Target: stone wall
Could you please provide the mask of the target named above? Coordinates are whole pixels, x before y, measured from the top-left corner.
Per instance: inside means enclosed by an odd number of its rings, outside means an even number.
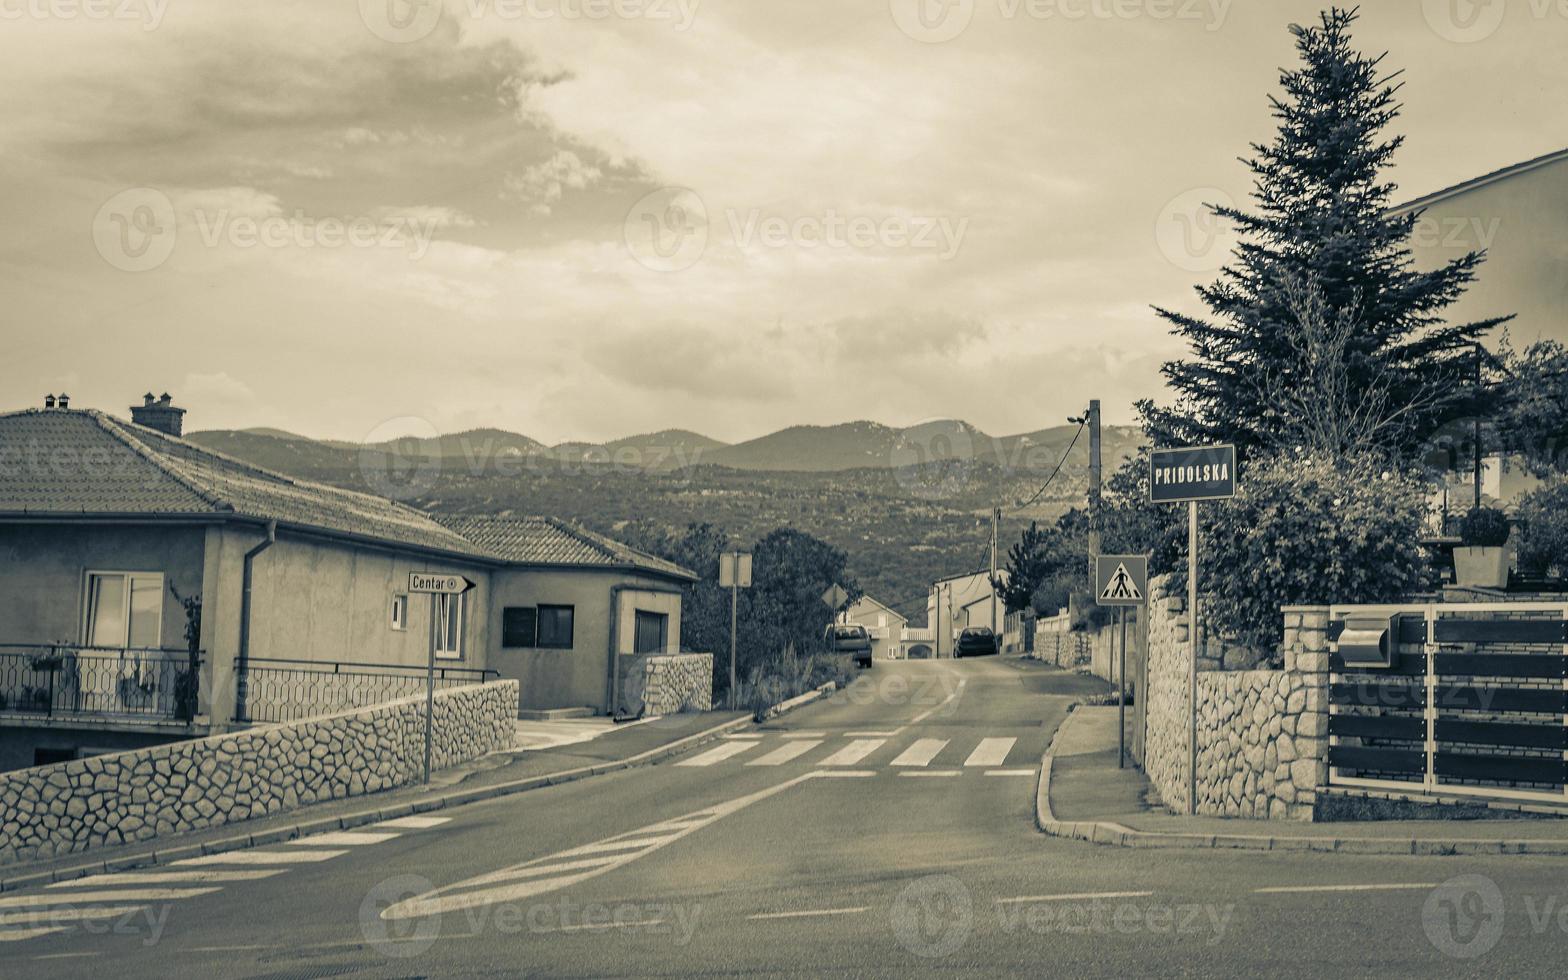
[[[645,715],[667,715],[687,711],[707,711],[712,709],[713,655],[705,653],[686,653],[675,655],[651,655],[638,657],[629,668],[627,679],[628,689],[624,707],[633,713],[641,706]]]
[[[236,822],[322,801],[361,795],[416,782],[422,777],[425,697],[420,695],[338,714],[0,774],[0,863],[48,857]],[[436,692],[432,733],[432,767],[446,768],[513,745],[519,693],[517,681],[508,680]]]
[[[1282,669],[1224,669],[1228,662],[1256,661],[1250,652],[1227,658],[1224,646],[1218,656],[1205,655],[1217,645],[1201,643],[1196,685],[1197,749],[1196,812],[1204,815],[1311,820],[1317,789],[1326,782],[1328,656],[1326,652],[1326,607],[1289,607],[1282,611]],[[1145,771],[1167,805],[1178,813],[1187,811],[1189,787],[1188,619],[1183,597],[1171,596],[1150,601],[1147,728],[1143,762]],[[1152,589],[1155,596],[1164,595],[1163,583],[1155,582]]]

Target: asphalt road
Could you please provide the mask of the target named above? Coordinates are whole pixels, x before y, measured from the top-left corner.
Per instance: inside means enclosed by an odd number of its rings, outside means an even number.
[[[1534,857],[1457,858],[1116,849],[1044,837],[1032,825],[1038,759],[1084,680],[1032,664],[991,658],[959,662],[880,662],[846,691],[766,725],[758,735],[704,746],[669,762],[432,814],[428,819],[282,845],[0,897],[0,977],[151,977],[856,975],[900,977],[927,973],[1071,975],[1556,975],[1568,950],[1568,865]],[[18,940],[23,928],[61,929]]]

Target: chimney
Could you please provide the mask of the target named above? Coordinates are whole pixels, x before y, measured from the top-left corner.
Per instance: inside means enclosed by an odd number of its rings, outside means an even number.
[[[53,409],[56,405],[56,400],[54,395],[51,393],[46,395],[44,406],[47,409]]]
[[[157,430],[171,436],[178,437],[182,435],[184,409],[174,406],[170,395],[166,392],[156,401],[150,392],[144,396],[144,404],[130,408],[133,423]]]

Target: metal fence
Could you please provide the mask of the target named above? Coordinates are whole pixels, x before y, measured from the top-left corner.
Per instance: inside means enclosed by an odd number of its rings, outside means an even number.
[[[1442,794],[1559,801],[1568,799],[1568,607],[1559,603],[1481,603],[1410,606],[1398,620],[1397,635],[1388,637],[1395,655],[1387,668],[1347,664],[1337,653],[1331,657],[1329,694],[1330,784]],[[1330,623],[1330,641],[1338,640],[1338,623]]]
[[[426,688],[426,669],[422,667],[343,662],[326,662],[252,657],[237,675],[236,721],[241,723],[284,722],[368,706],[422,693]],[[499,676],[497,671],[437,665],[434,672],[435,689],[441,690],[483,683]]]
[[[193,674],[188,651],[144,648],[107,648],[72,646],[4,644],[0,646],[0,716],[95,716],[113,718],[189,720],[194,716],[199,682],[199,666]]]

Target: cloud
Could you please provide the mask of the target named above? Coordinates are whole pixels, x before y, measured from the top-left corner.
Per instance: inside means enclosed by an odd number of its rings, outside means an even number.
[[[507,195],[530,205],[533,213],[546,215],[551,214],[552,206],[561,200],[566,189],[583,190],[602,178],[602,172],[598,167],[586,165],[576,153],[561,149],[548,159],[507,177],[504,186]]]

